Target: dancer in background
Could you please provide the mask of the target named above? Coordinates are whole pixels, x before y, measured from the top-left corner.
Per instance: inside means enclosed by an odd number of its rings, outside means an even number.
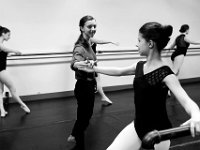
[[[21,55],[21,52],[17,51],[18,50],[13,50],[5,47],[3,44],[4,41],[8,41],[10,38],[11,33],[10,30],[5,27],[0,26],[0,105],[1,117],[5,117],[8,113],[9,112],[5,111],[3,104],[3,98],[4,84],[8,88],[11,94],[12,98],[18,102],[23,110],[27,113],[30,113],[30,109],[27,106],[20,98],[12,81],[6,69],[7,61],[7,56],[9,53],[13,53],[17,55]]]
[[[197,105],[187,94],[180,84],[177,77],[173,72],[169,66],[162,60],[161,55],[162,50],[164,49],[170,39],[173,30],[172,26],[168,25],[164,26],[159,23],[155,22],[148,22],[143,25],[139,30],[138,40],[138,44],[137,44],[140,55],[146,57],[146,61],[140,61],[137,63],[129,66],[123,67],[107,67],[95,66],[93,60],[89,63],[85,61],[80,62],[76,67],[80,70],[91,72],[96,72],[112,76],[120,76],[135,75],[133,84],[135,108],[135,116],[134,121],[125,127],[119,134],[113,142],[106,150],[139,150],[141,146],[142,138],[149,132],[155,130],[162,130],[171,128],[172,126],[169,119],[167,113],[166,107],[167,93],[169,88],[191,118],[186,122],[182,125],[190,124],[191,135],[193,136],[200,134],[200,111]],[[170,144],[170,140],[167,140],[155,145],[155,150],[169,150]]]
[[[189,45],[190,47],[190,44],[200,45],[200,42],[196,42],[192,40],[188,37],[189,31],[190,30],[189,25],[185,24],[183,24],[180,29],[179,31],[181,34],[177,36],[174,42],[173,43],[169,48],[169,50],[172,49],[176,48],[174,52],[172,53],[171,58],[171,59],[173,63],[173,70],[176,75],[178,75],[180,71],[182,65],[184,61],[184,56],[185,58]]]
[[[101,100],[104,104],[105,105],[107,106],[112,105],[113,102],[107,97],[103,90],[103,88],[101,82],[100,74],[97,74],[96,77],[97,85],[97,89],[96,89],[99,94],[100,94],[101,98]],[[90,42],[92,46],[92,48],[96,55],[96,50],[97,44],[112,44],[118,46],[119,44],[115,42],[103,40],[95,39],[96,38],[92,38],[91,37]]]

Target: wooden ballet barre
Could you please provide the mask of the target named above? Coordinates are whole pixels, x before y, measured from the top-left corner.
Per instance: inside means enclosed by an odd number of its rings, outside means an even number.
[[[132,49],[118,50],[97,50],[98,55],[99,54],[106,53],[123,53],[134,52],[138,52],[138,49],[134,48]],[[194,48],[187,48],[190,50],[199,50],[200,48],[200,47],[196,48],[198,47]],[[176,48],[172,50],[167,48],[166,48],[162,51],[170,51],[168,50],[173,51],[176,49]]]
[[[150,132],[145,135],[142,141],[142,143],[141,150],[154,150],[154,145],[166,140],[173,139],[185,136],[187,136],[191,135],[190,131],[190,127],[188,124],[187,126],[183,126],[169,129],[165,130],[158,131],[156,130]]]
[[[138,50],[136,49],[133,49],[129,50],[97,50],[97,53],[101,54],[102,53],[121,53],[134,52],[138,52]]]
[[[72,52],[56,52],[52,53],[51,52],[47,53],[27,53],[19,55],[9,55],[9,57],[17,56],[21,57],[19,56],[36,56],[49,55],[61,55],[68,54],[72,54]]]

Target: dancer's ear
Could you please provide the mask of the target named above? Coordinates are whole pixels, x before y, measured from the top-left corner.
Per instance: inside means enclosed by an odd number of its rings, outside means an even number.
[[[149,48],[153,48],[154,44],[155,43],[151,40],[149,40]]]

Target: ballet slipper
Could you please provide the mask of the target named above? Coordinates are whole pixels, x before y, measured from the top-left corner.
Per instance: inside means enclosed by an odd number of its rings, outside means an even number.
[[[70,135],[67,140],[68,142],[75,143],[76,141],[74,136]]]
[[[106,102],[110,104],[114,103],[109,99],[110,98],[105,97],[101,99],[101,101]]]
[[[2,113],[1,111],[1,116],[2,118],[7,117],[5,116],[9,113],[6,111]]]
[[[30,113],[30,109],[25,105],[24,105],[19,106],[27,113]]]
[[[109,106],[113,104],[113,102],[107,98],[103,99],[102,97],[101,101],[104,103],[101,105],[105,106]]]

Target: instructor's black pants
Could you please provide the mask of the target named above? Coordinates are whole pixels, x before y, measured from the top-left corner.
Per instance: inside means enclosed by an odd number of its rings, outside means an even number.
[[[77,100],[77,106],[78,104],[77,111],[77,119],[75,123],[72,131],[72,135],[75,137],[77,146],[84,147],[84,133],[89,124],[89,122],[92,116],[93,112],[94,103],[95,97],[95,92],[96,80],[89,81],[81,80],[77,80],[75,87],[74,93]]]

